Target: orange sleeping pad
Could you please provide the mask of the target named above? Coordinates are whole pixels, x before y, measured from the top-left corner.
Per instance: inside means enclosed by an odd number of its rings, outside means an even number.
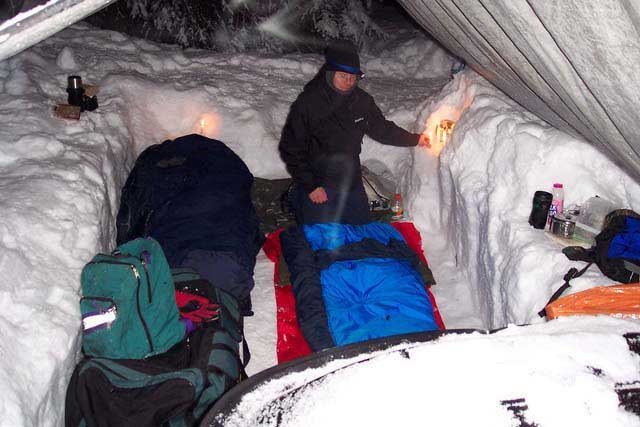
[[[550,320],[561,316],[582,315],[598,315],[602,314],[625,318],[640,319],[640,283],[633,283],[631,284],[620,284],[593,288],[563,297],[547,305],[546,310],[547,318]]]

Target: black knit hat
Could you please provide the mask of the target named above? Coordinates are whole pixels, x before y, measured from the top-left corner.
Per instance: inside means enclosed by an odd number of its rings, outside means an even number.
[[[341,42],[336,42],[326,48],[325,53],[326,69],[332,71],[340,71],[356,75],[360,78],[364,77],[364,73],[360,70],[360,62],[358,52],[356,46],[350,42],[346,41],[339,41]]]

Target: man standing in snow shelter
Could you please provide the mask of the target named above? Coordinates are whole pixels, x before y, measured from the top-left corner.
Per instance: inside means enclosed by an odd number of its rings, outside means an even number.
[[[420,145],[431,146],[426,135],[410,133],[385,118],[371,96],[358,86],[358,81],[364,77],[356,47],[347,41],[328,46],[325,52],[325,63],[314,78],[306,84],[303,91],[292,105],[282,133],[279,148],[281,156],[294,181],[292,203],[298,224],[308,224],[334,222],[353,224],[362,224],[370,221],[368,201],[362,181],[359,155],[364,134],[383,144],[406,147]]]

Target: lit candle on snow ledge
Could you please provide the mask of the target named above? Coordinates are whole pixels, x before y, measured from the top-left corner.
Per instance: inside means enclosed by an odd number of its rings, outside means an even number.
[[[196,123],[194,131],[197,133],[210,138],[215,138],[218,132],[220,125],[220,120],[219,116],[214,113],[203,113],[200,117]]]

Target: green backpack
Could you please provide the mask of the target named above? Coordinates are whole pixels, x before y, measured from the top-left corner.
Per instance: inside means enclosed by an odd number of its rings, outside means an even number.
[[[109,255],[98,254],[84,268],[81,275],[82,296],[80,303],[83,325],[83,352],[88,356],[116,359],[140,359],[163,353],[180,341],[185,337],[185,325],[179,319],[179,314],[175,299],[175,292],[169,265],[159,243],[151,238],[139,238],[121,245]]]
[[[245,368],[249,355],[248,348],[243,338],[242,317],[237,299],[230,294],[213,286],[192,269],[181,268],[172,270],[174,282],[177,290],[205,297],[212,303],[219,305],[218,316],[202,324],[181,341],[163,354],[143,359],[116,360],[104,358],[86,357],[76,366],[67,390],[65,406],[65,425],[77,427],[100,425],[104,426],[135,427],[148,426],[179,427],[196,426],[214,403],[230,389],[246,378]],[[244,364],[239,357],[241,340],[243,344]]]

